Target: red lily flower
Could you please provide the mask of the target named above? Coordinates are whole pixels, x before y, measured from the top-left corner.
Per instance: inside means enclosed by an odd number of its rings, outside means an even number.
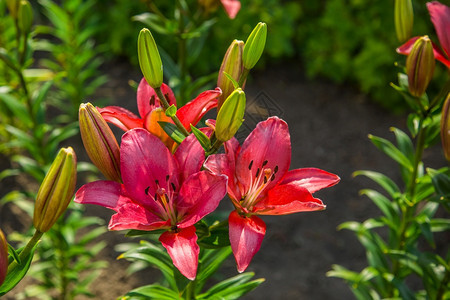
[[[133,129],[123,134],[120,152],[121,170],[123,185],[113,181],[95,181],[82,186],[76,193],[75,202],[86,204],[96,204],[112,209],[117,212],[111,218],[109,225],[109,230],[121,230],[130,229],[147,230],[166,229],[159,239],[168,252],[174,264],[184,276],[192,280],[196,277],[198,261],[199,247],[196,242],[197,238],[195,224],[206,215],[214,211],[226,193],[226,176],[213,174],[207,171],[200,170],[205,157],[203,149],[193,135],[188,136],[179,146],[173,155],[159,139],[144,129]]]
[[[291,150],[290,137],[287,123],[276,117],[272,117],[267,120],[259,123],[253,131],[246,139],[241,147],[235,138],[226,144],[226,153],[213,155],[206,160],[204,166],[215,174],[223,174],[228,176],[228,184],[227,191],[236,209],[229,215],[229,234],[231,245],[237,264],[238,271],[243,273],[260,247],[266,230],[266,224],[256,215],[282,215],[305,211],[324,210],[325,206],[322,201],[312,196],[315,191],[337,184],[340,180],[338,176],[316,168],[307,168],[288,171],[291,158]]]
[[[234,19],[239,11],[241,7],[241,4],[239,0],[220,0],[226,12],[230,19]]]
[[[158,123],[158,121],[172,122],[171,118],[166,116],[161,107],[160,101],[155,91],[143,78],[140,82],[137,92],[137,104],[140,117],[124,108],[116,106],[108,106],[104,108],[97,108],[106,121],[115,125],[125,131],[135,128],[145,128],[153,134],[159,137],[166,145],[169,149],[173,149],[173,141],[162,129]],[[208,111],[217,106],[217,99],[222,93],[219,87],[214,90],[210,90],[203,92],[197,97],[179,109],[176,114],[187,131],[191,132],[190,124],[195,126]],[[176,100],[170,87],[162,83],[161,90],[170,105],[176,105]]]
[[[444,51],[443,53],[437,45],[433,43],[433,47],[434,53],[436,59],[441,62],[448,68],[450,68],[450,7],[447,6],[436,1],[432,1],[427,3],[427,8],[431,17],[431,20],[435,28],[441,46]],[[419,37],[413,37],[404,44],[396,49],[399,54],[408,55],[410,52],[414,43]]]

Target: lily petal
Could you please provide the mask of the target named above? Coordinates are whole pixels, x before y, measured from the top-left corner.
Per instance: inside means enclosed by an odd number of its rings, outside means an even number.
[[[235,176],[235,170],[234,157],[231,162],[229,158],[226,154],[215,154],[209,156],[205,162],[204,167],[211,172],[218,175],[222,174],[227,176],[228,180],[227,191],[230,197],[235,204],[239,205],[239,201],[242,196],[237,184],[238,184],[237,180]]]
[[[196,223],[205,216],[215,210],[223,198],[226,194],[227,184],[227,177],[223,175],[216,175],[206,171],[201,171],[190,176],[183,184],[180,189],[176,204],[178,215],[182,220],[177,224],[179,228],[185,228]]]
[[[117,213],[112,216],[110,220],[109,227],[108,225],[109,230],[124,230],[133,229],[149,231],[159,229],[166,229],[170,228],[170,220],[163,220],[158,216],[141,206],[137,204],[133,203],[127,203],[119,208]]]
[[[303,168],[289,171],[285,175],[280,183],[281,185],[283,184],[292,183],[305,188],[311,193],[313,193],[321,189],[326,188],[337,184],[341,179],[336,175],[317,168]]]
[[[431,20],[434,25],[440,44],[449,58],[450,54],[450,7],[447,6],[436,1],[432,1],[427,3],[426,4],[431,17]]]
[[[299,212],[323,210],[326,207],[321,200],[313,197],[309,191],[305,188],[296,184],[295,183],[284,184],[278,185],[271,189],[266,197],[255,205],[253,213],[260,215],[285,215]]]
[[[118,211],[119,207],[127,203],[132,203],[132,200],[126,196],[126,193],[123,185],[113,181],[106,181],[102,180],[89,183],[82,186],[76,193],[74,201],[81,204],[93,204],[98,205],[112,209]]]
[[[433,53],[436,59],[442,63],[448,68],[450,68],[450,60],[445,57],[445,55],[433,41],[432,43],[433,49]],[[421,38],[418,36],[412,38],[402,45],[396,49],[397,53],[404,55],[408,55],[410,53],[413,46],[415,42],[418,38]]]
[[[276,184],[285,174],[288,170],[291,158],[291,147],[289,130],[286,122],[276,117],[269,117],[266,121],[260,122],[245,140],[237,157],[236,164],[236,176],[244,188],[243,194],[246,194],[252,181],[256,176],[257,171],[262,172],[262,166],[265,162],[264,168],[269,168],[273,171],[277,169],[274,180],[265,188],[268,189]],[[249,169],[251,164],[251,171]]]
[[[194,226],[182,229],[175,233],[167,231],[161,235],[159,239],[162,244],[167,250],[176,268],[186,277],[191,280],[194,280],[196,276],[198,264],[198,257],[200,249],[197,243],[197,236],[195,232],[196,230]]]
[[[137,91],[137,102],[139,114],[143,118],[152,110],[158,107],[162,106],[159,98],[156,94],[155,90],[146,82],[145,78],[142,78],[139,84]],[[163,83],[161,87],[161,92],[165,95],[166,99],[169,103],[169,105],[177,105],[176,100],[173,92],[169,86]]]
[[[238,272],[242,273],[249,265],[253,257],[259,250],[266,231],[266,225],[258,216],[242,217],[235,211],[232,211],[229,217],[229,236],[232,250],[236,260]]]
[[[230,19],[234,19],[239,11],[241,7],[241,5],[240,1],[236,0],[221,0],[222,5],[223,5],[226,12]]]
[[[172,183],[178,191],[178,169],[177,164],[171,153],[159,139],[144,129],[134,129],[125,133],[122,138],[121,149],[121,172],[124,185],[130,197],[137,203],[151,210],[159,211],[160,208],[158,202],[155,202],[153,196],[159,188],[163,188],[167,191],[172,188]]]
[[[139,128],[143,127],[143,120],[138,117],[134,114],[126,109],[116,106],[108,106],[104,108],[97,107],[97,109],[101,114],[104,119],[108,122],[116,126],[125,131],[135,128]]]
[[[151,133],[156,136],[171,150],[174,142],[167,134],[162,128],[158,122],[163,121],[161,122],[165,122],[174,123],[170,117],[166,116],[162,108],[158,107],[160,108],[156,108],[147,114],[144,119],[144,127]]]
[[[177,160],[179,168],[181,175],[181,181],[184,181],[190,175],[200,171],[202,165],[205,160],[205,152],[193,133],[183,140],[176,150],[175,155],[175,159]]]
[[[191,130],[190,125],[191,123],[194,127],[208,111],[217,106],[217,99],[221,94],[222,92],[220,88],[216,88],[215,90],[210,90],[203,92],[194,99],[189,102],[185,105],[178,109],[177,113],[176,113],[182,124],[189,132]]]

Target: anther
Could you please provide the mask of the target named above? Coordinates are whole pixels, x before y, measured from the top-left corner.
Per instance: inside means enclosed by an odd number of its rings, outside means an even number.
[[[278,165],[276,165],[274,169],[274,174],[278,172]]]
[[[166,175],[166,181],[169,181],[170,176],[168,175]]]
[[[155,180],[156,185],[159,186],[159,180]]]
[[[268,180],[267,181],[267,177],[264,177],[264,184],[266,184]]]
[[[248,167],[250,171],[251,169],[253,164],[253,160],[252,160],[249,165]]]
[[[255,177],[258,177],[260,172],[260,168],[258,168],[256,173]]]
[[[263,168],[268,162],[268,160],[265,160],[262,165]]]
[[[272,175],[270,180],[273,181],[275,178],[275,173],[273,174]]]
[[[171,185],[174,192],[176,191],[176,187],[174,183],[172,182],[171,181]]]
[[[151,97],[149,103],[151,105],[155,105],[156,99],[154,95],[152,96]]]
[[[148,192],[150,187],[149,185],[146,189],[145,187],[145,194],[148,195]]]

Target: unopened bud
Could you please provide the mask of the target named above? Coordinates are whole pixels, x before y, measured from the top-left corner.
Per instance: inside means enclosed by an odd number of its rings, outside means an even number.
[[[107,123],[95,107],[90,102],[85,104],[81,104],[79,110],[79,123],[82,140],[87,153],[89,157],[94,164],[104,175],[107,179],[118,182],[121,182],[120,164],[120,149],[117,141],[113,133]]]
[[[215,135],[218,140],[224,142],[230,140],[236,133],[242,124],[245,110],[246,103],[246,99],[244,91],[241,88],[237,88],[225,101],[222,107],[218,113],[216,122],[215,131]]]
[[[450,163],[450,93],[449,93],[445,102],[444,103],[442,110],[441,117],[440,130],[441,128],[441,138],[444,154],[448,162],[449,161]]]
[[[253,68],[256,64],[260,58],[264,49],[266,41],[267,33],[267,26],[265,23],[259,22],[253,30],[245,43],[243,55],[243,64],[245,68],[249,70]]]
[[[18,14],[19,4],[20,0],[6,0],[6,4],[11,15],[14,19],[16,19]]]
[[[162,85],[163,79],[163,67],[159,52],[157,46],[153,37],[151,33],[147,28],[143,28],[140,32],[138,38],[138,54],[139,64],[144,77],[149,85],[153,88],[158,88]]]
[[[229,47],[226,52],[224,57],[220,68],[218,77],[217,86],[221,88],[222,93],[218,100],[218,109],[219,111],[223,103],[228,96],[235,90],[233,82],[225,75],[225,73],[232,77],[237,83],[243,71],[242,57],[243,53],[244,45],[243,41],[234,40]]]
[[[411,37],[413,26],[414,15],[413,8],[411,0],[395,0],[395,6],[394,10],[395,24],[396,32],[398,40],[402,43],[406,41]]]
[[[24,34],[28,34],[30,32],[33,20],[33,13],[32,8],[30,4],[27,0],[21,0],[19,5],[18,12],[18,23],[20,28]]]
[[[416,97],[422,96],[425,92],[432,77],[434,72],[435,62],[432,43],[428,36],[423,36],[418,39],[414,44],[407,58],[406,65],[406,70],[408,77],[409,90],[411,94]]]
[[[5,279],[7,274],[8,268],[8,245],[4,234],[0,228],[0,286],[1,286]]]
[[[67,148],[62,148],[53,162],[41,185],[36,198],[33,220],[34,227],[41,232],[45,232],[50,229],[67,208],[74,193],[76,182],[76,165],[77,165],[75,153],[71,147]]]

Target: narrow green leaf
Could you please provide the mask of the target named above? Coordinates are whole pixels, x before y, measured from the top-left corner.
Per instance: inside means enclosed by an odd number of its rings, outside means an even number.
[[[211,148],[211,142],[209,138],[200,130],[191,124],[191,130],[199,142],[202,147],[205,151],[209,151]]]
[[[414,156],[415,152],[413,144],[411,140],[407,134],[399,129],[394,127],[389,128],[395,135],[398,147],[401,152],[406,155],[411,162],[414,161]]]
[[[200,292],[207,279],[212,276],[226,259],[230,256],[232,252],[231,247],[225,247],[220,249],[208,250],[204,250],[201,256],[200,255],[198,270],[196,279],[197,283],[196,290]]]
[[[178,130],[177,126],[173,124],[168,122],[158,121],[159,124],[162,128],[175,142],[179,144],[184,140],[185,136]]]
[[[223,72],[226,77],[231,81],[234,87],[234,89],[236,89],[240,87],[238,82],[235,80],[234,79],[231,75],[225,72]]]
[[[387,198],[378,192],[374,190],[369,189],[365,189],[360,191],[360,194],[368,196],[377,206],[383,213],[392,223],[394,226],[398,224],[399,223],[399,219],[396,207],[395,207],[393,202],[392,202]]]
[[[353,173],[353,176],[358,176],[362,175],[367,177],[379,184],[382,188],[386,190],[390,196],[394,198],[397,194],[401,192],[399,188],[395,183],[395,182],[385,175],[384,174],[368,170],[360,170]]]
[[[15,287],[25,276],[31,264],[37,244],[36,244],[27,256],[23,258],[22,263],[23,264],[18,265],[13,269],[9,271],[3,283],[0,287],[0,296],[4,295]]]
[[[177,293],[165,287],[161,286],[157,284],[150,285],[144,286],[134,289],[126,294],[132,298],[130,299],[154,299],[169,300],[173,300],[182,299]]]
[[[32,122],[30,116],[30,115],[25,105],[20,100],[16,98],[11,95],[3,93],[0,93],[0,100],[11,112],[15,117],[23,122],[27,127],[31,127],[32,126]]]
[[[404,167],[410,172],[413,170],[412,163],[404,154],[389,141],[388,140],[371,135],[369,135],[369,138],[375,146],[379,149],[384,153],[393,159]]]

